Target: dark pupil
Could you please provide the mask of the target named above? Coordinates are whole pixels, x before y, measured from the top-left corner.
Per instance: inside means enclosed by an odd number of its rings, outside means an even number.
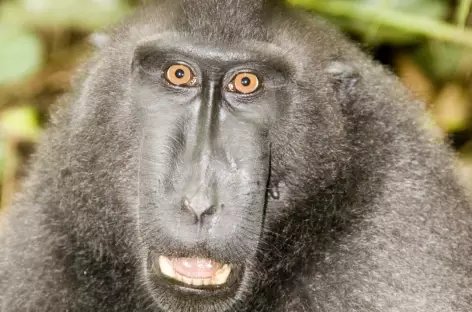
[[[245,77],[241,79],[241,84],[246,87],[250,85],[251,83],[251,82],[250,78],[246,77]]]
[[[175,72],[175,76],[179,79],[180,79],[184,78],[185,74],[185,72],[181,69],[177,69]]]

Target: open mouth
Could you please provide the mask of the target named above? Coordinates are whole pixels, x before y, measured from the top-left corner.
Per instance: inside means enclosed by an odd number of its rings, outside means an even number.
[[[229,284],[231,274],[234,270],[230,264],[220,263],[210,259],[200,258],[170,258],[163,256],[159,256],[158,261],[159,270],[165,277],[186,287],[202,289],[218,287]]]

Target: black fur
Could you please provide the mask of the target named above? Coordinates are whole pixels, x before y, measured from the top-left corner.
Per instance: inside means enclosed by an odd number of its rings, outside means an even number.
[[[472,208],[454,172],[453,154],[423,128],[421,104],[413,101],[397,79],[322,20],[270,0],[166,0],[147,6],[110,31],[111,38],[83,69],[74,83],[76,91],[63,99],[63,108],[56,113],[33,161],[31,171],[14,206],[0,219],[0,311],[210,311],[349,311],[472,312]],[[154,275],[152,261],[156,254],[175,256],[201,255],[229,262],[244,270],[236,286],[212,295],[180,294]],[[222,91],[228,78],[226,72],[241,64],[257,71],[263,76],[263,88],[252,96],[239,96]],[[188,89],[173,89],[162,80],[163,65],[184,59],[193,65],[202,85]],[[180,198],[194,193],[193,204],[214,209],[206,211],[198,221],[181,207]]]

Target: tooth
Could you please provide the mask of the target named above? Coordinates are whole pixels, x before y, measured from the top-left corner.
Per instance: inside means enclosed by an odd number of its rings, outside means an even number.
[[[159,259],[159,266],[162,274],[172,278],[175,278],[175,273],[172,265],[170,261],[166,257],[162,256],[160,256]]]
[[[181,276],[182,280],[181,281],[186,284],[191,285],[192,285],[192,279],[184,276]]]
[[[212,279],[212,284],[219,285],[225,284],[231,272],[231,268],[229,265],[225,264],[221,269],[216,272]]]
[[[197,259],[197,267],[211,267],[216,265],[221,268],[216,271],[212,278],[197,278],[193,279],[180,274],[174,270],[171,260],[163,256],[159,256],[158,261],[159,267],[162,274],[168,277],[189,285],[199,286],[206,285],[221,285],[226,283],[232,270],[230,265],[226,264],[222,265],[207,260],[201,259]],[[188,262],[184,262],[184,266],[189,267],[193,266]]]

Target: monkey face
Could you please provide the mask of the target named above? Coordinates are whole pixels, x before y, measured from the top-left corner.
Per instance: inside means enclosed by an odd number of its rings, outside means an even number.
[[[91,200],[90,209],[76,209],[78,225],[84,213],[96,214],[104,227],[119,224],[124,231],[117,236],[110,230],[90,233],[90,242],[124,240],[126,253],[131,255],[139,286],[143,284],[158,308],[165,311],[219,311],[232,309],[272,283],[277,284],[274,278],[285,278],[278,270],[300,270],[301,253],[314,246],[314,236],[309,233],[310,224],[305,220],[324,220],[316,215],[315,206],[320,191],[333,184],[342,167],[343,120],[324,71],[327,57],[316,45],[307,47],[297,28],[258,32],[257,36],[246,30],[249,21],[220,38],[210,29],[191,29],[181,26],[181,31],[152,29],[153,22],[139,28],[144,34],[129,33],[129,40],[114,40],[97,58],[95,79],[84,81],[90,96],[72,108],[72,121],[85,130],[67,140],[88,148],[69,149],[70,158],[80,160],[80,167],[75,168],[66,182],[81,193],[77,195]],[[96,208],[94,198],[112,199],[113,214]],[[87,193],[73,185],[90,180],[91,189]],[[88,174],[92,168],[101,175]],[[291,25],[282,21],[276,25]],[[99,188],[95,180],[102,180]]]
[[[74,206],[76,197],[89,199],[71,215],[79,227],[84,216],[102,224],[93,232],[87,232],[88,241],[99,251],[102,242],[119,241],[136,272],[139,288],[143,284],[156,306],[165,311],[219,311],[232,309],[273,284],[282,285],[274,279],[284,279],[284,272],[300,270],[306,252],[316,247],[312,221],[328,224],[322,216],[325,212],[320,193],[335,183],[344,159],[344,121],[322,64],[313,62],[311,55],[324,55],[304,46],[303,39],[291,44],[292,49],[285,51],[282,38],[274,38],[270,41],[263,38],[216,42],[201,35],[163,32],[159,35],[146,36],[131,48],[129,43],[115,42],[98,57],[95,80],[85,80],[88,98],[72,108],[72,122],[85,131],[73,133],[67,141],[83,148],[67,150],[68,156],[79,164],[64,177],[65,189],[75,189],[76,195],[64,194],[62,205]],[[96,208],[98,204],[112,207],[112,212]],[[91,188],[76,187],[77,182],[95,186]],[[95,198],[104,198],[105,203],[95,202]],[[122,232],[114,234],[115,227],[120,227]]]
[[[192,301],[219,304],[235,297],[245,283],[249,283],[250,267],[255,257],[263,227],[269,178],[271,147],[269,133],[279,111],[277,107],[278,86],[286,80],[279,64],[261,60],[268,59],[255,50],[227,49],[194,44],[189,50],[189,38],[169,41],[166,37],[141,44],[135,51],[132,68],[132,99],[139,126],[140,145],[139,176],[139,224],[140,236],[146,253],[145,276],[157,298],[187,298]]]
[[[292,82],[294,67],[283,59],[274,55],[270,48],[251,45],[234,47],[210,45],[187,37],[171,38],[165,36],[142,43],[135,49],[132,64],[131,87],[132,104],[138,125],[139,149],[139,190],[138,225],[145,279],[149,289],[160,304],[172,311],[173,304],[198,304],[198,311],[207,311],[211,306],[231,305],[258,282],[255,273],[267,240],[264,228],[275,233],[271,224],[295,212],[290,196],[311,185],[313,191],[322,184],[316,185],[316,174],[326,182],[326,171],[304,173],[299,164],[309,161],[306,155],[293,155],[294,147],[314,148],[313,156],[317,157],[316,144],[327,145],[333,142],[311,137],[312,131],[320,127],[329,128],[335,124],[322,117],[316,117],[302,125],[296,120],[298,115],[316,113],[315,105],[297,104],[297,91]],[[291,180],[303,181],[304,185],[286,185]],[[292,129],[298,131],[299,137],[293,137]],[[325,165],[332,171],[332,163]],[[280,257],[273,253],[272,258]]]

